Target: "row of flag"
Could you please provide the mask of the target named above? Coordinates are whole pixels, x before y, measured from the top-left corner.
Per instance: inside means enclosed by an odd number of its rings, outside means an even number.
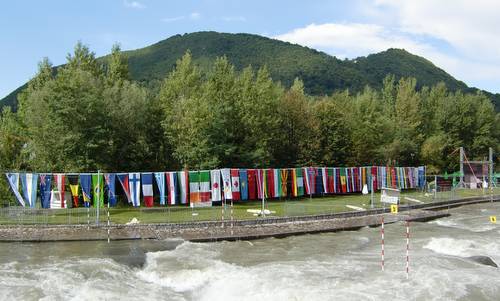
[[[425,186],[425,167],[389,167],[373,166],[341,168],[313,167],[274,169],[224,169],[195,171],[128,173],[71,174],[57,173],[52,174],[20,173],[6,173],[9,184],[20,205],[34,208],[39,190],[41,208],[57,208],[78,207],[81,199],[84,206],[104,206],[105,197],[111,206],[116,206],[117,202],[116,191],[118,182],[128,202],[135,207],[141,206],[141,194],[143,206],[150,207],[154,206],[154,193],[157,192],[160,205],[172,205],[211,206],[212,202],[219,202],[223,200],[252,200],[264,198],[298,197],[308,195],[339,194],[361,192],[364,188],[369,191],[386,187],[402,189],[411,189]],[[69,194],[66,190],[66,184],[70,185]]]

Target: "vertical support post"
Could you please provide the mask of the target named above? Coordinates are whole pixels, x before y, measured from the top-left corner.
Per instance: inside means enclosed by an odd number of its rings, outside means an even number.
[[[110,204],[109,199],[108,197],[107,212],[107,239],[109,245],[110,242]]]
[[[384,228],[384,217],[382,214],[381,221],[381,270],[384,271],[385,269],[385,257],[384,259],[385,253],[385,246],[384,235],[385,237]]]
[[[371,203],[371,207],[373,210],[374,206],[374,183],[375,177],[374,179],[373,173],[370,174],[371,182],[370,180],[371,184],[371,200],[370,198]]]
[[[434,192],[434,201],[436,201],[437,191],[438,186],[437,183],[437,175],[435,175],[434,178],[435,187]]]
[[[464,176],[464,148],[462,147],[460,147],[460,180],[458,186],[460,188],[461,188],[465,187]]]
[[[264,174],[263,170],[261,171],[262,177],[261,183],[262,201],[262,205],[261,216],[264,217],[265,217],[265,212],[264,214],[265,208],[265,203],[264,182],[264,178],[265,174]]]
[[[222,212],[221,219],[222,223],[221,227],[224,228],[224,223],[225,207],[225,202],[226,204],[225,195],[225,190],[223,190],[223,199],[221,204],[221,208]]]
[[[87,207],[87,230],[90,230],[90,202]]]
[[[407,219],[406,224],[406,278],[409,279],[409,239],[410,235],[409,228],[409,222]]]

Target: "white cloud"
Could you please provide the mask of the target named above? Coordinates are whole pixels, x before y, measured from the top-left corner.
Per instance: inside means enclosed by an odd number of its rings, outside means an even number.
[[[195,20],[199,19],[201,18],[201,14],[198,12],[192,12],[189,16],[190,19]]]
[[[160,20],[163,22],[167,22],[167,23],[179,21],[185,19],[185,16],[178,16],[176,17],[167,17]]]
[[[136,9],[142,9],[146,7],[145,5],[140,2],[136,1],[130,1],[126,0],[122,3],[124,3],[125,7]]]

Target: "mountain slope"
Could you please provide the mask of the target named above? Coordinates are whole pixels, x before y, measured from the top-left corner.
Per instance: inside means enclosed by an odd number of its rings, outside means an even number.
[[[267,66],[274,80],[280,81],[288,87],[296,76],[304,81],[306,92],[313,95],[329,94],[337,90],[349,89],[354,92],[359,91],[367,85],[377,88],[381,86],[384,77],[388,74],[394,74],[396,78],[405,77],[415,77],[419,85],[433,85],[441,81],[445,83],[452,90],[460,90],[471,92],[476,90],[457,80],[424,58],[413,55],[403,50],[393,49],[352,60],[341,60],[313,49],[252,34],[234,34],[211,32],[198,32],[182,35],[176,35],[144,48],[126,52],[129,58],[129,66],[132,79],[140,82],[147,86],[154,88],[172,69],[177,61],[187,50],[191,51],[194,61],[203,68],[208,68],[215,58],[225,55],[238,70],[250,65],[256,68]],[[0,101],[0,104],[15,106],[17,93],[23,88],[20,87]],[[500,95],[487,94],[496,101],[497,109],[500,108]]]

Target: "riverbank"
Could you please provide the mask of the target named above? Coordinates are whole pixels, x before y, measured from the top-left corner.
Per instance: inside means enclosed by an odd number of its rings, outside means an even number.
[[[358,229],[367,226],[371,227],[380,225],[383,217],[385,223],[392,223],[400,221],[423,221],[448,216],[449,214],[440,210],[458,206],[494,201],[500,201],[500,196],[496,195],[492,199],[488,196],[457,199],[429,204],[421,204],[406,206],[401,206],[398,214],[388,213],[389,209],[379,209],[341,213],[290,217],[277,217],[252,220],[220,221],[181,223],[121,225],[104,225],[99,226],[91,225],[51,225],[41,226],[21,225],[0,225],[0,241],[27,241],[31,242],[54,241],[75,241],[98,240],[111,240],[144,239],[181,239],[189,241],[246,240],[270,237],[281,237],[311,233],[331,232]]]

